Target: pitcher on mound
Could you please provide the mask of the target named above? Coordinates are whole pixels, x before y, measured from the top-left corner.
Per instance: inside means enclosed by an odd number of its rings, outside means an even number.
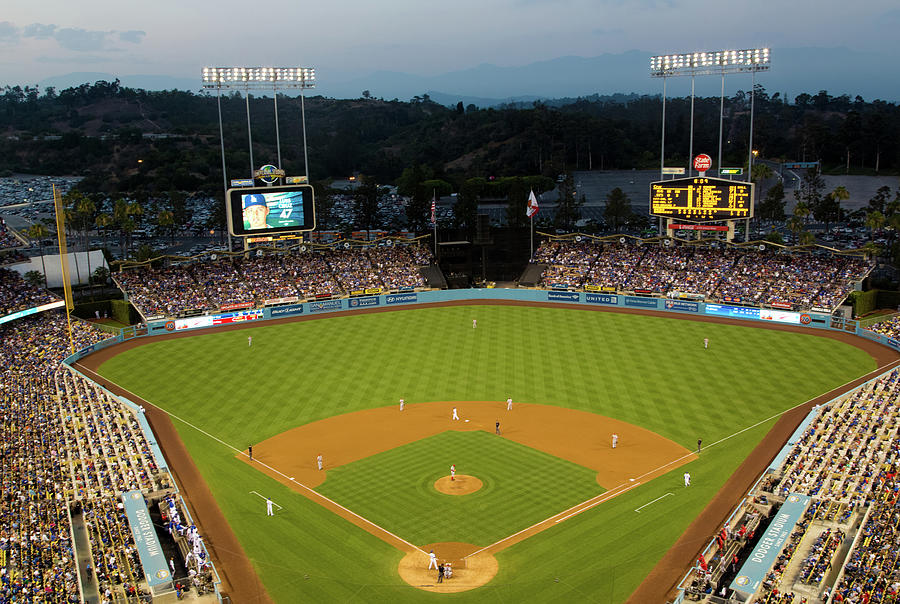
[[[455,479],[455,464],[452,464],[450,467],[450,473],[451,481],[454,481]]]

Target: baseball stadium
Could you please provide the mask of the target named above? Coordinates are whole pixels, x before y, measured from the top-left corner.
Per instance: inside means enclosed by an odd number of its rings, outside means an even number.
[[[827,588],[887,596],[892,554],[868,554],[891,528],[897,421],[897,341],[832,312],[873,268],[864,256],[773,251],[763,246],[689,246],[667,240],[544,236],[517,285],[468,289],[434,287],[440,271],[422,240],[398,238],[319,245],[126,268],[113,276],[144,321],[112,335],[64,313],[65,303],[4,269],[4,402],[4,491],[6,499],[4,589],[42,592],[45,601],[166,601],[177,597],[243,602],[356,601],[423,601],[447,597],[468,601],[779,602],[788,593],[816,601]],[[28,540],[53,543],[36,554]]]
[[[861,323],[855,310],[877,265],[871,250],[751,241],[754,183],[704,177],[713,159],[702,153],[692,164],[700,176],[651,182],[648,213],[659,221],[658,233],[533,232],[538,199],[524,186],[518,227],[520,258],[491,239],[491,216],[480,213],[470,241],[440,241],[434,199],[429,223],[435,232],[316,231],[314,186],[269,164],[224,191],[229,248],[190,255],[124,256],[102,280],[115,296],[75,312],[63,198],[54,188],[58,255],[41,255],[0,269],[0,467],[0,603],[275,602],[595,602],[607,604],[899,602],[897,521],[900,378],[900,313]],[[502,281],[485,278],[489,246],[507,275]],[[28,241],[10,229],[1,245],[23,249]],[[571,175],[562,175],[546,189],[574,187]],[[43,269],[35,283],[25,265]]]

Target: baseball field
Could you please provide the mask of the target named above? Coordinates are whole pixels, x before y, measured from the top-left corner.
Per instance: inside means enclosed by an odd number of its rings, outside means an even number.
[[[97,357],[94,368],[109,381],[168,414],[185,446],[261,583],[229,586],[251,601],[412,601],[448,597],[477,601],[625,601],[785,412],[876,369],[876,360],[859,347],[814,334],[638,314],[530,306],[465,305],[311,318],[147,341]],[[437,586],[435,571],[424,572],[431,549],[455,568],[453,578]],[[211,547],[226,549],[226,541],[210,535]],[[275,503],[275,516],[266,517],[266,497]],[[448,483],[450,464],[455,465],[459,480]],[[692,487],[683,487],[683,473],[690,472]],[[316,469],[316,456],[323,455],[324,470]],[[252,443],[254,460],[245,454]]]

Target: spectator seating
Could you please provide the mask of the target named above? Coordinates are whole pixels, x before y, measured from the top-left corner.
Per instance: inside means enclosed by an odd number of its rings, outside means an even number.
[[[143,268],[123,271],[115,275],[119,285],[128,295],[132,303],[146,316],[172,316],[180,313],[210,311],[233,305],[263,306],[268,300],[291,298],[309,299],[319,296],[346,295],[370,289],[392,290],[425,287],[419,268],[432,262],[428,250],[418,245],[394,245],[362,248],[256,255],[246,258],[237,257],[170,266],[166,268]]]
[[[541,284],[549,288],[560,287],[569,288],[594,287],[657,295],[693,294],[712,302],[724,301],[802,310],[814,308],[833,309],[850,293],[853,282],[865,276],[871,265],[860,257],[777,252],[727,246],[717,248],[686,245],[669,240],[644,244],[631,242],[557,241],[547,240],[537,249],[531,262],[548,265],[541,278]]]

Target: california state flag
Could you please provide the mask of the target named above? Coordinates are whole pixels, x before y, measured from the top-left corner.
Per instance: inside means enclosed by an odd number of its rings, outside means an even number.
[[[530,218],[534,216],[539,210],[539,206],[535,194],[531,189],[528,199],[526,210],[526,215]]]

